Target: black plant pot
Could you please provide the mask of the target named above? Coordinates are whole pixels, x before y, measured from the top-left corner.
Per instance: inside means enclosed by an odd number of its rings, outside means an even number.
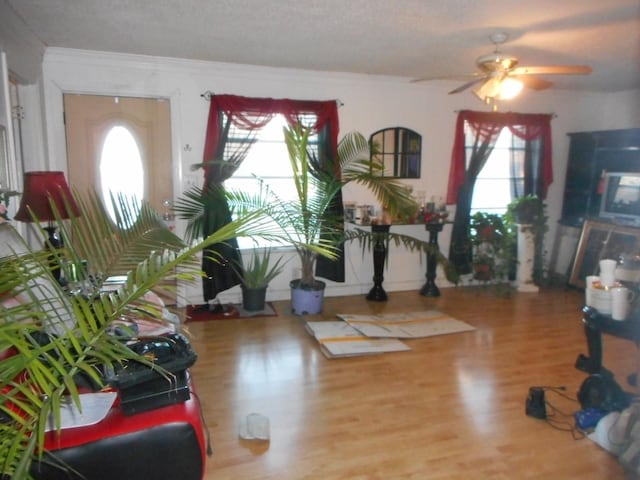
[[[243,308],[248,311],[260,311],[265,309],[265,303],[267,286],[263,287],[255,288],[249,288],[242,286]]]

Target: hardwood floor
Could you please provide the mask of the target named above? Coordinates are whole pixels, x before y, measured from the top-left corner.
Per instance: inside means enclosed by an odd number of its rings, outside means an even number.
[[[547,422],[525,416],[525,401],[530,385],[566,386],[568,396],[574,397],[586,374],[573,368],[577,354],[586,351],[580,315],[582,292],[560,289],[501,297],[491,288],[443,288],[441,298],[424,298],[416,292],[392,292],[387,303],[366,302],[364,296],[327,298],[323,315],[303,317],[289,315],[289,301],[275,302],[279,317],[187,323],[198,358],[192,371],[212,440],[213,451],[206,468],[206,478],[219,480],[290,479],[511,479],[534,478],[557,479],[621,479],[625,477],[617,459],[588,439],[575,440],[570,432],[552,428]],[[434,308],[475,326],[476,331],[407,341],[412,351],[354,358],[326,359],[304,328],[305,320],[332,319],[336,313],[353,313],[411,311]],[[614,372],[620,384],[627,389],[626,376],[637,368],[638,351],[633,343],[606,336],[604,364]],[[238,435],[239,420],[254,411],[270,418],[270,442],[242,441]],[[547,391],[547,399],[568,416],[580,408],[578,403]],[[574,419],[557,415],[558,425],[568,429]]]

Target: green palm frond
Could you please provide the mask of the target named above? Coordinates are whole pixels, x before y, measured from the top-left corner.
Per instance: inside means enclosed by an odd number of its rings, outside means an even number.
[[[421,252],[425,255],[434,255],[436,260],[444,269],[447,280],[455,284],[459,283],[459,275],[453,266],[449,262],[436,245],[424,241],[408,235],[393,232],[379,233],[373,233],[369,231],[369,227],[352,229],[344,231],[345,241],[357,241],[363,252],[371,250],[381,238],[386,245],[393,243],[395,247],[402,247],[410,251],[416,251]]]
[[[102,381],[101,373],[105,367],[130,359],[146,362],[131,350],[117,337],[111,334],[113,323],[120,318],[146,317],[162,321],[162,310],[145,301],[145,294],[159,285],[166,279],[177,276],[194,278],[200,274],[200,268],[188,262],[203,248],[242,235],[251,235],[257,232],[263,212],[257,210],[227,225],[196,244],[186,246],[166,228],[150,207],[142,205],[138,213],[117,198],[114,203],[117,221],[113,223],[95,195],[81,198],[77,193],[75,197],[81,209],[81,217],[56,222],[66,241],[65,247],[53,258],[58,267],[65,267],[68,263],[88,259],[91,271],[98,278],[114,274],[126,274],[126,282],[118,291],[109,293],[92,292],[88,295],[72,295],[52,277],[50,252],[26,249],[26,253],[16,253],[0,258],[0,298],[5,300],[16,296],[18,303],[0,303],[0,350],[13,354],[0,359],[0,411],[10,420],[0,423],[0,472],[12,478],[27,478],[31,462],[43,453],[45,428],[50,417],[59,427],[61,405],[69,399],[79,406],[79,392],[76,386],[77,377],[84,376],[99,385]]]
[[[94,191],[83,197],[78,196],[77,202],[80,209],[80,216],[71,219],[67,222],[62,222],[59,227],[63,236],[72,240],[74,248],[70,254],[78,254],[81,258],[90,260],[90,268],[105,275],[121,275],[133,268],[151,251],[159,249],[178,249],[184,246],[184,242],[168,230],[156,212],[144,201],[138,208],[122,196],[114,196],[111,200],[116,219],[112,222],[107,211]],[[77,257],[71,260],[78,261]]]
[[[371,147],[367,139],[358,132],[349,132],[340,142],[338,146],[338,155],[342,172],[342,179],[344,184],[353,182],[364,186],[369,189],[380,203],[388,210],[392,217],[407,218],[417,211],[417,206],[410,191],[400,180],[382,176],[384,166],[378,161],[371,159]]]

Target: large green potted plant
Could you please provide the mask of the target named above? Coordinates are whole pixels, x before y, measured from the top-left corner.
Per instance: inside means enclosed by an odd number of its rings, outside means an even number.
[[[319,313],[322,309],[325,283],[315,277],[315,264],[320,255],[332,260],[338,258],[340,242],[355,240],[370,244],[373,238],[370,229],[345,230],[343,217],[333,209],[336,197],[343,187],[350,183],[357,183],[366,187],[374,193],[378,201],[394,216],[411,216],[417,209],[410,191],[397,179],[382,176],[382,165],[371,159],[369,142],[362,134],[355,132],[348,133],[338,142],[337,159],[341,177],[322,169],[309,150],[310,129],[296,125],[283,129],[293,174],[293,179],[296,195],[293,201],[283,199],[266,184],[259,198],[248,198],[240,192],[230,192],[230,203],[235,211],[259,207],[265,209],[278,228],[276,235],[280,236],[283,243],[294,247],[300,262],[301,277],[290,281],[292,293],[292,313],[297,314]],[[405,235],[388,234],[409,248],[429,248],[427,243]]]
[[[195,254],[204,247],[239,236],[259,234],[253,226],[263,213],[258,210],[234,221],[197,244],[187,247],[165,227],[156,212],[143,204],[140,210],[128,209],[125,202],[114,202],[117,220],[115,224],[95,194],[85,199],[77,197],[81,213],[80,217],[55,222],[66,242],[64,248],[54,252],[30,248],[11,225],[2,224],[3,247],[0,251],[0,291],[2,321],[0,325],[0,352],[11,352],[0,357],[0,410],[4,418],[0,423],[0,473],[3,478],[27,479],[32,462],[44,454],[45,425],[50,417],[58,429],[61,406],[68,398],[79,407],[78,375],[84,375],[100,386],[104,381],[99,372],[105,366],[113,366],[128,359],[150,363],[125,345],[120,337],[113,335],[113,324],[121,318],[143,316],[165,322],[162,309],[144,300],[150,290],[160,291],[175,284],[164,280],[178,278],[192,279],[200,273],[199,265],[191,262]],[[79,295],[53,279],[51,266],[66,269],[70,264],[81,265],[86,258],[91,279]],[[99,292],[100,279],[113,275],[126,275],[126,281],[118,291],[106,293]],[[4,244],[6,237],[11,239],[11,245]],[[45,333],[48,341],[41,341]]]
[[[266,248],[262,250],[254,249],[248,264],[239,264],[236,268],[241,278],[241,285],[243,304],[244,309],[250,311],[258,311],[265,309],[266,291],[270,282],[278,275],[282,272],[284,266],[283,261],[283,257],[278,258],[275,262],[271,262],[271,248]]]

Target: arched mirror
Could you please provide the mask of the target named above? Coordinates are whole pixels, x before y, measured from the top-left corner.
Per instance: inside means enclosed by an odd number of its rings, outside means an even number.
[[[421,135],[414,131],[403,127],[391,127],[374,132],[370,137],[370,141],[372,146],[372,160],[375,160],[383,164],[383,176],[387,177],[408,178],[420,178],[421,158]]]

